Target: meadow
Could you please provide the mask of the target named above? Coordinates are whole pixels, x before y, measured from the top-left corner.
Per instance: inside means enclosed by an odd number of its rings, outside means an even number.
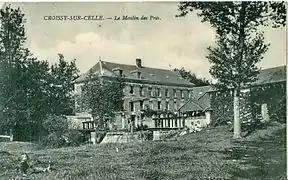
[[[224,126],[207,129],[197,133],[189,134],[163,141],[152,141],[130,144],[113,144],[91,145],[84,145],[77,147],[72,147],[53,149],[47,149],[39,148],[36,144],[22,142],[0,143],[1,150],[0,153],[0,180],[20,179],[17,167],[21,153],[26,152],[30,158],[29,163],[35,166],[47,166],[48,161],[51,160],[53,169],[51,173],[28,174],[26,179],[33,180],[77,180],[81,179],[92,180],[96,179],[103,180],[140,180],[191,179],[195,180],[212,179],[260,179],[278,179],[276,180],[286,179],[286,124],[271,123],[272,124],[251,134],[250,136],[237,141],[232,140],[232,132],[230,132],[228,126]]]

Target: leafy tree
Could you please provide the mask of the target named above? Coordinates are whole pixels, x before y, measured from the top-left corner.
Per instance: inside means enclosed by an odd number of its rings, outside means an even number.
[[[27,101],[26,96],[27,91],[23,82],[27,72],[27,61],[29,61],[31,54],[27,48],[24,48],[24,44],[26,40],[24,25],[25,20],[24,15],[19,9],[13,9],[8,6],[0,10],[0,19],[1,23],[0,34],[0,70],[1,74],[0,81],[0,85],[1,117],[2,121],[1,122],[3,129],[12,128],[17,129],[14,127],[21,127],[28,123],[26,118],[29,116],[29,112],[25,108]]]
[[[74,105],[74,97],[73,93],[74,89],[74,84],[75,79],[79,77],[78,73],[79,71],[76,66],[75,62],[76,60],[75,59],[69,63],[64,60],[64,56],[62,54],[58,54],[59,56],[59,62],[51,66],[51,73],[50,94],[50,101],[51,113],[57,115],[70,115],[73,113]]]
[[[206,86],[211,84],[208,80],[204,78],[200,78],[196,77],[196,75],[190,71],[185,70],[183,66],[181,69],[176,69],[178,68],[173,69],[174,72],[178,72],[181,76],[183,78],[196,85],[197,86]]]
[[[96,126],[96,130],[99,130],[107,128],[107,123],[115,117],[116,113],[123,110],[123,104],[124,92],[123,94],[124,83],[119,80],[118,81],[114,80],[108,80],[98,76],[91,74],[89,74],[85,83],[82,88],[81,97],[82,102],[82,106],[85,106],[87,110],[90,110]]]
[[[59,63],[50,67],[48,61],[40,61],[33,57],[29,50],[23,46],[26,40],[24,23],[25,21],[24,15],[19,8],[14,9],[8,6],[0,10],[0,66],[0,122],[1,128],[0,133],[4,133],[10,129],[13,129],[13,133],[18,140],[27,140],[42,135],[43,121],[49,114],[67,114],[71,112],[72,102],[73,81],[77,75],[75,60],[70,63],[64,61],[63,55],[60,56]],[[56,84],[62,87],[50,86]]]
[[[239,103],[240,87],[244,86],[256,80],[259,70],[256,65],[263,57],[268,48],[268,45],[264,43],[264,39],[263,32],[260,32],[256,29],[261,25],[269,25],[273,21],[275,27],[286,25],[285,7],[284,2],[277,3],[261,2],[188,2],[181,2],[179,5],[180,16],[185,16],[188,12],[197,11],[197,15],[201,18],[203,22],[209,22],[214,29],[215,27],[217,33],[216,40],[217,47],[208,47],[209,53],[207,57],[212,65],[210,72],[212,76],[218,80],[218,87],[223,88],[232,88],[234,91],[234,138],[240,138],[241,126],[239,108]],[[283,16],[276,16],[280,14]]]

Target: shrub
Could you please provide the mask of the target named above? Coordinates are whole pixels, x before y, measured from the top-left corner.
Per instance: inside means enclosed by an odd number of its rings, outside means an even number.
[[[63,135],[65,138],[67,144],[65,145],[74,146],[78,146],[82,144],[89,139],[88,138],[87,136],[86,136],[82,133],[76,130],[70,130],[64,135]]]
[[[68,122],[66,117],[65,116],[49,115],[48,117],[44,119],[43,126],[44,129],[47,134],[54,133],[62,133],[68,130]]]
[[[67,146],[65,145],[67,144],[65,140],[61,135],[62,134],[52,133],[51,133],[49,134],[45,137],[42,139],[41,144],[42,146],[47,147],[55,147],[55,148]]]
[[[53,147],[57,148],[60,147],[73,146],[77,146],[83,143],[88,139],[87,136],[76,130],[69,130],[68,127],[68,122],[66,118],[67,117],[62,116],[50,115],[45,119],[43,123],[44,131],[46,132],[47,136],[44,137],[41,142],[41,145],[45,147]]]

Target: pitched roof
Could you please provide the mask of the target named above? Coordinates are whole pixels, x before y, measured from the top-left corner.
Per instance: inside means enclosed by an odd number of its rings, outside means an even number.
[[[132,73],[135,72],[141,72],[141,78],[140,80],[156,81],[160,83],[173,83],[178,84],[189,85],[193,86],[194,84],[182,78],[181,76],[174,72],[169,70],[164,69],[160,69],[142,66],[140,67],[135,66],[137,65],[129,65],[110,62],[105,61],[101,61],[102,68],[106,70],[106,75],[104,71],[104,75],[117,77],[117,74],[112,71],[115,69],[121,69],[123,72],[123,77],[129,79],[137,79],[139,80],[136,73]],[[76,82],[83,81],[86,77],[89,72],[93,72],[92,73],[96,72],[100,70],[100,64],[99,62],[94,66],[87,72],[78,78]]]
[[[259,85],[271,83],[281,82],[286,81],[286,65],[284,66],[274,67],[272,68],[264,69],[259,72],[258,79],[250,85]]]
[[[210,86],[201,86],[199,87],[194,87],[193,90],[193,98],[189,99],[184,105],[179,108],[180,113],[181,112],[196,111],[200,111],[211,110],[210,106],[210,97],[208,93],[206,93],[210,91],[214,88]]]
[[[194,87],[193,90],[193,97],[196,99],[198,99],[205,94],[210,91],[214,89],[212,86],[197,86],[199,87]]]

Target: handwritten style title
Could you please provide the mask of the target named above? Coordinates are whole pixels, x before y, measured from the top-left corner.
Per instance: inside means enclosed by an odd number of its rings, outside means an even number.
[[[51,15],[49,16],[44,16],[44,20],[51,21],[80,21],[78,20],[92,21],[111,20],[119,21],[124,20],[153,20],[155,21],[160,20],[162,19],[158,16],[154,16],[153,15],[145,16],[146,15],[138,16],[134,15],[130,16],[126,15],[110,17],[106,17],[102,15],[88,15],[84,16],[76,15],[71,16],[65,15]]]

